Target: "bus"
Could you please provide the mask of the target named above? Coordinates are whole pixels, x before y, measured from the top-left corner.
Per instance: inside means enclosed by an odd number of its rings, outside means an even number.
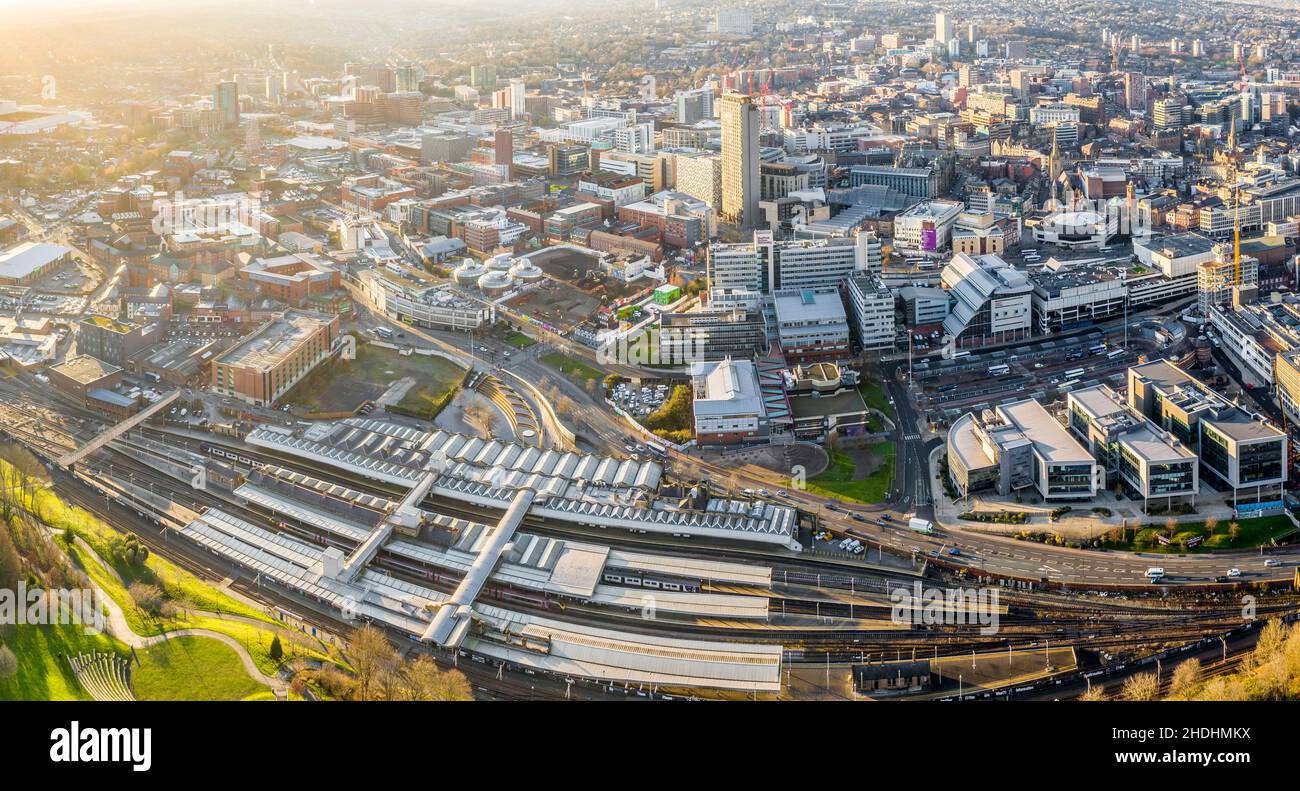
[[[1122,349],[1115,349],[1107,354],[1108,359],[1113,360],[1123,356],[1127,353]]]
[[[649,453],[661,458],[667,458],[668,454],[667,450],[663,445],[653,442],[646,442],[644,446]]]
[[[391,340],[393,337],[393,333],[391,329],[387,327],[378,327],[373,331],[376,337],[386,340]]]
[[[1099,356],[1107,353],[1107,347],[1103,344],[1099,344],[1091,347],[1090,346],[1089,353],[1094,356]]]
[[[958,359],[970,356],[971,352],[964,350],[962,351],[957,351],[952,355],[952,359]]]
[[[999,364],[988,367],[988,376],[992,377],[1009,375],[1010,370],[1009,366],[1005,364]]]
[[[1061,383],[1058,387],[1058,391],[1063,392],[1069,391],[1076,387],[1080,384],[1080,380],[1076,379],[1069,379],[1069,380]]]
[[[1062,375],[1064,379],[1078,379],[1085,375],[1085,369],[1081,368],[1077,368],[1066,371]]]

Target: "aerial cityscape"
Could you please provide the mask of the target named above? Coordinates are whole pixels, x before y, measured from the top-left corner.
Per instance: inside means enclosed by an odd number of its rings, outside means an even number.
[[[181,3],[73,0],[52,5],[0,1],[0,701],[1062,701],[1197,701],[1280,701],[1300,698],[1300,35],[1297,2],[830,0],[795,5],[764,0]]]

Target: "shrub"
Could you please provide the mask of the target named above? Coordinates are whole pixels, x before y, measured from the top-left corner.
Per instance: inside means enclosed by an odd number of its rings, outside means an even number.
[[[133,603],[139,609],[147,613],[156,615],[161,613],[164,602],[164,595],[162,589],[156,585],[136,582],[130,585],[127,592]]]

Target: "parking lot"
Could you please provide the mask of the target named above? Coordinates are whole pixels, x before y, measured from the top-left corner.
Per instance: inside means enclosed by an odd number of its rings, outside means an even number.
[[[920,392],[919,403],[926,408],[928,419],[940,425],[965,412],[1032,397],[1045,404],[1064,397],[1064,392],[1103,383],[1119,386],[1124,385],[1125,369],[1138,361],[1141,351],[1131,338],[1128,350],[1108,341],[1100,329],[1067,339],[1051,340],[948,359],[927,361],[913,366],[914,381]]]
[[[629,383],[621,382],[614,387],[610,394],[610,398],[624,411],[636,417],[646,417],[656,411],[671,394],[671,387],[665,384],[637,387]]]

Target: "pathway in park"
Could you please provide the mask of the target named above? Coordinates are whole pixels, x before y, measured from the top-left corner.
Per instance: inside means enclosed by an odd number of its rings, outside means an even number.
[[[108,612],[107,626],[110,634],[130,647],[138,650],[156,645],[176,637],[189,636],[202,637],[214,639],[232,648],[236,653],[249,676],[260,683],[271,688],[279,695],[285,693],[286,685],[283,680],[265,675],[257,666],[243,644],[228,635],[202,628],[187,628],[167,631],[156,635],[142,636],[132,630],[120,605],[115,601],[92,579],[91,584],[99,595]],[[121,576],[96,553],[94,549],[78,536],[75,540],[78,549],[84,552],[121,583]],[[227,619],[264,628],[276,628],[252,618],[221,613],[210,613],[199,610],[199,614]]]

